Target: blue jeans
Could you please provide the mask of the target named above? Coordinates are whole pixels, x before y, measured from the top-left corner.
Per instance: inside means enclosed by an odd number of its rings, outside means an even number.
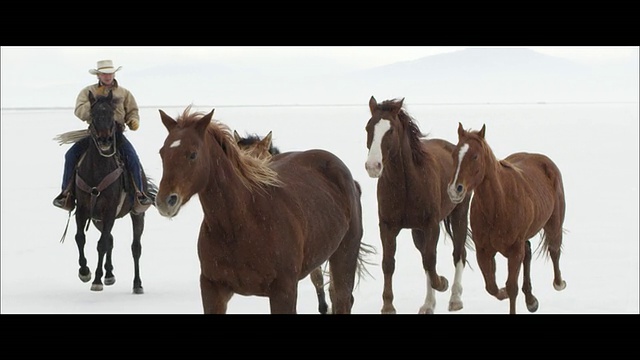
[[[117,137],[118,147],[123,161],[129,172],[132,176],[139,191],[143,191],[144,190],[141,172],[141,166],[139,158],[133,146],[123,134],[118,134]],[[80,158],[91,144],[91,137],[87,136],[74,144],[65,154],[65,162],[62,185],[63,192],[69,185],[74,173],[74,170]]]

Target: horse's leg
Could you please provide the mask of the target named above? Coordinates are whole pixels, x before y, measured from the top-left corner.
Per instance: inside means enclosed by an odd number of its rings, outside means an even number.
[[[84,230],[85,225],[88,220],[86,215],[81,212],[76,211],[76,219],[77,231],[75,236],[75,240],[78,248],[79,254],[79,258],[78,262],[80,267],[79,268],[78,275],[81,281],[86,283],[90,280],[92,275],[90,270],[87,265],[87,261],[85,256],[84,249],[86,242],[86,236]]]
[[[319,266],[311,272],[310,277],[316,291],[318,300],[318,309],[321,314],[326,314],[328,309],[328,305],[325,298],[324,283],[324,279],[321,266]]]
[[[453,261],[455,269],[454,281],[451,290],[451,294],[448,311],[457,311],[463,309],[463,303],[461,298],[463,290],[462,281],[463,272],[467,261],[466,243],[468,234],[468,218],[469,198],[462,203],[455,207],[450,217],[453,237]]]
[[[538,308],[538,301],[532,293],[532,287],[530,274],[532,254],[531,251],[531,245],[529,239],[525,243],[525,251],[523,265],[523,285],[522,290],[525,296],[525,301],[528,311],[534,313]]]
[[[508,269],[506,284],[505,288],[509,298],[510,314],[516,314],[516,300],[518,293],[518,280],[522,264],[525,258],[525,242],[518,240],[508,251],[507,261]]]
[[[112,246],[112,240],[111,231],[113,227],[115,219],[103,219],[101,229],[101,235],[98,241],[97,247],[98,255],[98,263],[96,267],[94,279],[91,288],[92,291],[103,291],[102,275],[103,277],[103,263],[105,256]]]
[[[106,259],[104,267],[105,271],[104,284],[108,286],[115,284],[116,280],[113,271],[112,254],[113,246],[114,242],[112,234],[109,234],[108,241],[106,256]]]
[[[427,240],[423,230],[413,229],[412,232],[412,236],[415,247],[420,251],[422,259],[423,267],[425,271],[426,279],[426,292],[425,301],[423,305],[419,308],[419,314],[433,314],[436,305],[435,292],[431,284],[431,279],[429,275],[430,274],[426,266],[425,257],[428,256],[424,253],[428,250],[426,250],[426,244]]]
[[[566,283],[562,278],[559,264],[560,260],[562,242],[563,238],[562,226],[561,221],[555,219],[558,217],[555,212],[544,228],[544,238],[553,265],[554,273],[554,277],[553,286],[555,290],[560,291],[566,288]]]
[[[379,226],[383,251],[382,268],[384,276],[383,301],[383,306],[381,310],[381,314],[395,314],[396,310],[393,305],[393,298],[394,300],[392,280],[395,269],[396,238],[401,228],[392,228],[381,222]]]
[[[227,310],[227,304],[234,294],[230,289],[218,283],[208,279],[201,274],[200,277],[200,281],[201,297],[203,306],[204,314],[225,314]]]
[[[423,268],[427,279],[426,284],[426,294],[425,301],[418,312],[421,314],[433,314],[436,304],[434,289],[444,293],[448,288],[448,280],[443,276],[438,275],[436,268],[437,258],[437,244],[440,231],[438,223],[429,225],[425,231],[416,229],[412,229],[412,236],[414,241],[414,245],[421,251]]]
[[[279,278],[271,283],[269,296],[270,310],[271,314],[296,314],[297,312],[298,283],[296,279],[287,277],[289,278]]]
[[[488,293],[500,300],[505,300],[508,296],[505,289],[499,289],[496,282],[495,273],[496,269],[495,260],[496,250],[492,249],[488,249],[483,246],[479,246],[479,242],[476,238],[476,255],[477,261],[485,282],[485,288]]]
[[[133,241],[131,247],[134,263],[134,269],[133,292],[135,294],[143,294],[144,292],[140,275],[139,260],[141,256],[142,247],[141,242],[141,237],[144,229],[144,225],[145,213],[137,214],[131,213],[131,217],[133,226]]]
[[[361,236],[355,236],[349,231],[337,249],[329,259],[331,288],[332,314],[350,314],[354,302],[353,291],[355,284],[355,279],[358,266],[358,255],[360,248],[360,240]]]

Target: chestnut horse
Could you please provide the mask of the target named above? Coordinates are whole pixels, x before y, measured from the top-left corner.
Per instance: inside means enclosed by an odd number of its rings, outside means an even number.
[[[146,207],[140,208],[134,205],[134,190],[130,175],[125,169],[116,146],[122,139],[122,133],[117,128],[117,123],[114,118],[115,106],[121,99],[113,97],[112,91],[106,96],[95,96],[89,91],[92,121],[89,127],[89,141],[88,149],[79,162],[75,176],[75,185],[73,189],[77,203],[75,217],[77,228],[75,239],[79,252],[79,278],[84,282],[88,282],[92,276],[84,252],[86,240],[85,230],[91,222],[101,233],[97,244],[98,262],[90,290],[97,291],[103,290],[103,260],[104,262],[104,285],[111,285],[115,283],[112,261],[112,251],[114,244],[114,239],[111,233],[115,220],[129,214],[133,224],[133,241],[131,247],[134,263],[133,294],[144,294],[140,275],[139,260],[142,252],[141,237],[143,233]],[[154,200],[157,189],[141,168],[146,193]]]
[[[433,289],[444,293],[448,288],[448,280],[443,276],[439,276],[436,270],[436,249],[440,233],[440,223],[444,222],[446,231],[453,240],[453,259],[455,273],[448,310],[455,311],[462,309],[462,276],[466,261],[466,250],[468,235],[467,223],[469,195],[458,204],[453,204],[447,196],[447,184],[454,165],[450,157],[455,145],[440,139],[425,139],[414,120],[403,107],[403,99],[386,100],[379,104],[372,95],[369,102],[371,117],[366,126],[368,155],[365,167],[370,177],[378,178],[377,189],[379,228],[383,251],[382,269],[384,274],[383,306],[381,313],[394,313],[392,279],[395,268],[396,239],[401,229],[411,229],[414,245],[420,251],[426,276],[426,298],[418,313],[429,314],[434,312],[436,301]]]
[[[478,131],[465,131],[459,122],[458,132],[459,140],[453,155],[455,170],[451,172],[451,178],[448,190],[451,201],[458,203],[467,198],[470,193],[474,193],[470,208],[470,223],[478,264],[484,276],[486,291],[500,300],[509,298],[511,315],[516,313],[516,298],[518,294],[518,281],[521,265],[524,265],[523,284],[522,290],[525,295],[525,302],[529,312],[538,311],[538,301],[533,294],[530,276],[531,250],[530,239],[542,230],[542,247],[551,258],[554,270],[553,287],[559,291],[566,287],[566,283],[562,278],[559,265],[563,235],[563,225],[565,214],[565,198],[561,173],[555,163],[543,154],[515,153],[502,160],[497,160],[485,138],[485,125]],[[508,260],[508,274],[505,288],[498,289],[495,277],[495,256],[498,251]]]
[[[229,128],[213,118],[213,110],[207,114],[191,111],[189,105],[176,121],[160,109],[161,120],[169,132],[160,151],[163,167],[163,173],[156,200],[156,206],[161,216],[173,218],[194,194],[198,194],[204,215],[198,240],[198,252],[200,263],[200,287],[204,313],[226,313],[228,303],[234,294],[269,297],[270,313],[296,313],[298,282],[328,259],[331,277],[330,294],[334,313],[350,314],[354,299],[352,294],[356,278],[362,270],[364,251],[361,243],[363,231],[360,195],[350,171],[344,163],[333,154],[319,149],[281,154],[267,162],[240,151]]]
[[[255,134],[242,137],[234,130],[234,138],[240,149],[255,157],[262,159],[269,159],[280,153],[279,149],[272,144],[272,134],[271,130],[262,140],[258,135]],[[322,314],[326,314],[328,310],[324,288],[325,285],[322,267],[320,266],[310,272],[310,278],[315,288],[318,300],[318,311]]]

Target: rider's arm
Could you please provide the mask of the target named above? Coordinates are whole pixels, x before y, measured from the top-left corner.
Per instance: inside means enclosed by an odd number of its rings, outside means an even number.
[[[80,119],[90,124],[91,119],[90,110],[90,102],[88,96],[89,90],[85,88],[78,95],[76,100],[76,104],[74,114]]]

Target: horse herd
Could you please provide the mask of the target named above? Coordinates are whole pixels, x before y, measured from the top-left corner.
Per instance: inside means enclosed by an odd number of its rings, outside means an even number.
[[[268,297],[271,313],[296,313],[298,282],[308,276],[316,288],[319,313],[349,314],[354,303],[353,289],[370,264],[367,258],[375,249],[363,242],[362,193],[360,185],[342,160],[328,151],[317,149],[281,152],[271,143],[271,136],[244,138],[208,113],[193,111],[189,105],[176,120],[159,109],[161,120],[168,133],[160,151],[163,173],[158,186],[147,180],[147,190],[153,198],[158,212],[167,219],[177,216],[184,205],[197,193],[204,213],[197,244],[200,267],[200,289],[204,313],[226,313],[228,303],[234,294]],[[528,312],[536,312],[539,303],[532,292],[530,273],[532,253],[530,239],[541,232],[544,253],[551,258],[554,272],[553,288],[563,290],[566,286],[559,268],[565,212],[565,201],[562,177],[558,167],[545,155],[519,152],[500,160],[496,158],[485,138],[486,126],[477,131],[465,130],[459,122],[457,145],[441,139],[427,139],[403,106],[404,98],[379,102],[372,96],[369,102],[371,117],[366,124],[368,156],[364,165],[370,177],[377,179],[377,200],[384,280],[381,313],[395,314],[393,284],[397,235],[403,229],[410,229],[414,244],[420,253],[426,278],[426,297],[418,313],[430,314],[435,312],[435,291],[444,292],[449,289],[449,280],[436,272],[436,252],[441,226],[453,240],[453,262],[455,270],[448,307],[449,312],[463,309],[461,278],[467,262],[467,249],[474,249],[489,294],[500,300],[509,299],[509,313],[515,315],[519,273],[523,269],[523,291]],[[117,158],[104,154],[115,149],[113,106],[115,99],[109,96],[91,96],[93,120],[87,134],[96,140],[76,173],[76,241],[79,251],[79,278],[86,283],[92,278],[84,256],[85,229],[91,221],[100,231],[98,263],[91,289],[102,290],[103,258],[106,286],[115,282],[111,260],[113,241],[111,230],[116,219],[131,214],[134,230],[132,249],[135,267],[133,293],[143,294],[138,265],[145,210],[134,207],[128,176]],[[505,287],[499,288],[496,282],[495,256],[499,252],[507,259],[508,271]],[[325,284],[328,288],[330,306],[325,297]],[[81,189],[78,178],[86,185]]]

